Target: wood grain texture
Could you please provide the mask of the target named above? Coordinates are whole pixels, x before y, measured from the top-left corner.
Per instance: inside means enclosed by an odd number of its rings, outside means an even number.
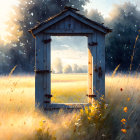
[[[93,67],[92,56],[92,51],[91,53],[92,49],[91,46],[88,46],[88,94],[91,95],[93,94],[93,84],[92,86],[93,82],[93,70],[92,72]],[[92,41],[92,39],[90,35],[88,38],[88,43]],[[89,98],[88,101],[90,103],[92,103],[92,98]]]
[[[36,41],[35,45],[36,43],[35,48],[35,70],[43,70],[44,69],[44,65],[43,60],[44,60],[43,56],[44,52],[43,54],[44,51],[43,44],[42,40],[43,42],[43,34],[40,34],[36,36],[36,40],[34,41]]]
[[[93,43],[91,42],[96,42],[96,33],[89,35],[88,37],[88,47],[90,51],[90,53],[92,60],[92,64],[90,65],[92,65],[91,69],[92,73],[91,71],[92,75],[93,76],[89,78],[93,78],[91,80],[89,79],[91,85],[91,81],[92,83],[92,95],[96,95],[97,97],[97,91],[96,93],[97,89],[97,72],[95,70],[97,66],[97,45],[92,46],[90,45],[89,44]],[[94,99],[94,98],[91,99],[93,103]]]
[[[93,46],[89,46],[89,49],[92,55],[92,90],[92,94],[96,95],[96,98],[94,99],[98,99],[102,96],[105,95],[105,35],[99,32],[97,32],[91,35],[89,35],[89,41],[88,41],[89,43],[96,42],[97,42],[97,44]],[[89,82],[90,83],[91,85],[91,82]],[[90,92],[89,94],[91,94]],[[89,86],[90,88],[90,85]]]
[[[47,108],[47,107],[51,105],[51,36],[87,36],[88,38],[88,91],[89,103],[93,103],[95,99],[99,99],[102,95],[105,95],[105,34],[107,31],[107,29],[92,22],[85,18],[84,17],[72,12],[73,11],[67,11],[62,14],[56,18],[54,18],[47,23],[35,30],[34,32],[36,35],[35,59],[35,69],[36,73],[35,80],[35,97],[36,107],[39,103],[39,107]],[[60,105],[59,103],[59,107],[66,107],[66,105]]]
[[[44,107],[43,105],[44,109],[48,104],[49,103],[51,103],[51,98],[48,98],[50,97],[45,95],[51,95],[51,73],[44,73],[44,93],[43,91],[44,95]],[[51,42],[48,42],[43,44],[44,50],[44,70],[48,70],[51,71]],[[51,40],[51,36],[48,34],[44,34],[43,37],[44,35],[44,40]]]
[[[88,26],[85,24],[81,22],[70,16],[67,17],[60,21],[54,24],[45,30],[43,31],[46,33],[50,33],[52,35],[55,33],[61,34],[64,33],[68,33],[66,34],[70,33],[72,34],[73,33],[93,33],[94,29],[93,29],[89,26]]]
[[[42,108],[46,107],[47,103],[47,102],[51,102],[51,98],[49,98],[45,96],[46,94],[51,95],[51,72],[50,74],[51,68],[51,42],[46,42],[43,40],[50,40],[50,35],[48,34],[44,34],[42,33],[37,36],[36,37],[36,54],[35,63],[36,68],[35,85],[35,98],[36,106],[40,107],[38,108]]]
[[[98,92],[99,97],[98,98],[104,95],[105,95],[105,38],[104,34],[103,34],[99,32],[97,32],[97,40],[98,44],[97,49],[97,64],[98,70],[97,83],[97,87],[99,94]],[[100,71],[101,68],[101,74],[99,73]]]
[[[70,29],[69,23],[71,22],[71,21],[67,19],[66,21],[66,18],[71,16],[71,17],[80,22],[84,24],[79,24],[79,27],[81,27],[85,24],[87,26],[88,26],[94,30],[95,28],[98,31],[103,32],[101,33],[108,34],[106,33],[111,32],[111,30],[103,26],[103,25],[89,19],[85,17],[84,16],[70,10],[68,10],[64,12],[58,16],[53,16],[56,18],[53,18],[49,20],[48,20],[36,28],[30,30],[30,33],[31,31],[34,36],[35,36],[39,33],[45,30],[50,28],[53,25],[58,23],[59,22],[68,23],[66,26],[66,23],[63,27],[65,27],[65,29],[68,28],[66,29]],[[62,25],[60,26],[62,27]],[[54,28],[55,30],[55,27]]]
[[[49,105],[45,108],[43,108],[47,111],[48,110],[63,109],[83,109],[87,106],[89,106],[89,104],[83,103],[61,103],[63,104],[57,103],[53,103],[51,104],[47,104]]]

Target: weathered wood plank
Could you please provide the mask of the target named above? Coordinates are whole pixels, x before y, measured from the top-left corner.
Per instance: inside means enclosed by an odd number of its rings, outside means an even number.
[[[89,26],[85,25],[84,23],[80,22],[72,17],[70,16],[67,17],[63,19],[64,20],[58,22],[54,24],[50,27],[45,30],[46,33],[55,33],[53,32],[58,33],[77,33],[75,32],[79,33],[78,32],[82,33],[86,33],[90,32],[88,33],[93,33],[94,29]]]
[[[69,15],[70,15],[77,20],[85,24],[87,25],[85,26],[90,26],[90,27],[99,31],[103,33],[107,33],[107,32],[104,28],[99,26],[100,25],[94,24],[93,23],[86,20],[85,19],[84,17],[80,16],[79,15],[74,13],[75,12],[70,12]]]
[[[43,59],[43,50],[44,52],[43,44],[42,39],[43,41],[43,34],[40,34],[36,36],[35,51],[35,71],[39,71],[44,69],[43,66],[44,68]],[[41,73],[35,73],[35,105],[37,109],[37,107],[42,108],[43,106],[43,100],[44,96],[43,91],[43,81],[44,83],[43,79],[44,75]]]
[[[51,95],[51,74],[50,72],[48,73],[44,73],[44,92],[43,90],[44,96],[44,107],[46,107],[50,102],[51,104],[51,99],[49,95]],[[47,41],[47,43],[44,43],[44,69],[50,71],[51,71],[51,41]],[[49,34],[44,34],[44,39],[47,40],[51,40],[51,38]]]
[[[88,37],[89,34],[87,33],[50,33],[52,37],[53,36],[84,36]],[[93,32],[92,31],[92,33],[93,33]]]
[[[39,34],[36,38],[36,67],[35,86],[35,96],[36,106],[41,107],[39,108],[46,107],[46,102],[51,102],[51,98],[45,96],[46,94],[51,95],[51,72],[50,74],[51,68],[51,62],[50,57],[51,59],[50,53],[51,55],[50,44],[50,37],[49,33],[48,35],[41,33],[43,34]]]
[[[92,63],[92,59],[91,46],[88,45],[88,94],[91,95],[92,95],[93,91],[92,84],[93,80],[92,79],[93,74],[92,69],[93,64]],[[88,38],[88,42],[91,42],[92,40],[91,36],[89,37]],[[88,99],[89,103],[92,103],[92,98],[89,97],[89,101]]]
[[[71,29],[73,33],[74,29],[74,24],[75,24],[73,19],[74,18],[70,17]]]
[[[97,70],[96,72],[97,66],[97,45],[92,46],[89,44],[94,44],[92,43],[97,41],[96,37],[96,33],[89,35],[88,38],[88,47],[91,53],[92,57],[92,95],[96,95],[97,97],[98,93],[97,90],[98,92],[97,85]],[[92,103],[94,100],[94,98],[92,98]]]
[[[66,19],[65,17],[65,26],[64,30],[67,31],[71,29],[69,27],[70,21],[69,15]]]
[[[103,95],[105,95],[105,38],[104,34],[97,32],[97,40],[98,44],[97,49],[97,65],[98,69],[97,84],[97,88],[99,92],[98,94],[99,96],[98,98],[102,96]]]
[[[98,92],[97,85],[97,70],[96,72],[97,66],[97,46],[92,46],[92,50],[93,62],[93,70],[92,68],[93,74],[93,94],[97,96],[98,95],[97,90]],[[97,40],[96,33],[94,34],[92,34],[91,38],[92,36],[92,42],[96,42]]]
[[[69,12],[67,12],[57,18],[50,20],[52,21],[46,22],[48,23],[43,25],[45,26],[40,26],[42,27],[35,29],[37,30],[33,30],[33,34],[35,35],[39,33],[40,32],[41,32],[45,29],[56,23],[60,21],[69,15]]]
[[[46,110],[60,109],[81,109],[87,107],[85,106],[89,106],[89,104],[85,103],[65,103],[61,104],[51,103],[53,104],[48,104],[45,109]]]
[[[43,101],[44,103],[44,93],[43,82],[44,84],[43,77],[45,75],[41,74],[37,74],[36,72],[35,77],[35,107],[38,108],[43,108],[43,103],[44,105]]]
[[[44,31],[45,33],[52,34],[57,34],[55,33],[60,34],[71,34],[71,35],[75,34],[91,34],[95,31],[89,29],[85,29],[79,30],[81,29],[69,30],[59,29],[55,30],[51,29],[47,29],[49,30]],[[71,36],[69,35],[67,35],[69,36]]]
[[[71,11],[67,11],[65,12],[56,18],[53,18],[53,19],[49,21],[45,24],[34,30],[32,30],[32,31],[34,35],[38,34],[38,33],[43,31],[44,30],[48,28],[51,28],[49,27],[56,23],[60,21],[65,19],[66,17],[71,16],[77,20],[87,25],[87,26],[91,26],[90,27],[99,31],[105,34],[108,32],[106,28],[98,24],[91,22],[93,21],[88,20],[85,18],[81,16],[80,16],[77,14]]]
[[[43,50],[44,52],[43,43],[43,34],[40,34],[36,36],[36,40],[34,41],[36,41],[35,52],[35,63],[36,61],[35,66],[35,70],[43,70],[44,69],[44,65],[43,60],[44,59],[43,56]]]
[[[55,104],[51,104],[51,99],[52,95],[51,94],[51,36],[87,36],[88,38],[88,91],[89,103],[93,103],[94,99],[98,99],[103,95],[105,95],[105,34],[110,32],[111,30],[103,26],[102,25],[90,20],[79,14],[71,10],[69,10],[61,13],[59,16],[57,14],[56,18],[53,18],[40,26],[29,31],[36,36],[35,57],[35,103],[36,107],[43,108],[47,110],[56,109],[78,109],[85,108],[83,107],[90,105],[88,104]]]

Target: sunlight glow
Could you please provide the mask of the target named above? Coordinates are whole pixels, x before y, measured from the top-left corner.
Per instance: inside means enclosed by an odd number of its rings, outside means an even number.
[[[84,7],[85,10],[87,10],[88,14],[92,9],[96,9],[104,16],[102,17],[107,18],[111,17],[110,13],[112,12],[112,8],[116,5],[124,4],[125,2],[129,2],[137,6],[138,9],[140,9],[140,0],[97,0],[99,1],[95,0],[89,0]]]
[[[20,1],[18,0],[0,0],[0,44],[7,44],[12,42],[13,41],[17,41],[17,38],[22,34],[20,30],[19,32],[19,25],[15,23],[17,23],[18,11],[18,7],[20,3]]]

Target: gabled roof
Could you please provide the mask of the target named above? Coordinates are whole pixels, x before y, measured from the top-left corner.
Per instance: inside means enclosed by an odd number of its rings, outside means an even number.
[[[76,12],[78,11],[80,11],[74,8],[70,7],[68,7],[66,6],[64,10],[61,12],[49,18],[41,23],[37,25],[33,28],[28,31],[31,32],[33,35],[34,36],[39,33],[50,27],[52,25],[62,20],[68,16],[72,16],[74,18],[96,30],[97,30],[106,34],[112,31],[112,30],[104,26],[104,25],[97,22],[89,19],[83,15],[82,15]]]

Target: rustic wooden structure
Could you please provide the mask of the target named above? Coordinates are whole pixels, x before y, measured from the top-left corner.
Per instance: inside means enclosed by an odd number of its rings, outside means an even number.
[[[70,108],[70,109],[75,107],[78,108],[85,105],[86,104],[51,104],[51,96],[52,98],[51,91],[51,36],[86,36],[88,39],[88,91],[89,103],[92,103],[94,98],[98,99],[100,97],[105,94],[105,35],[110,32],[112,30],[108,28],[103,25],[89,19],[78,13],[78,10],[70,7],[65,7],[65,9],[60,13],[52,17],[51,17],[30,30],[29,30],[35,38],[35,93],[35,98],[36,106],[42,107],[47,110],[52,108],[56,109],[63,108]]]

